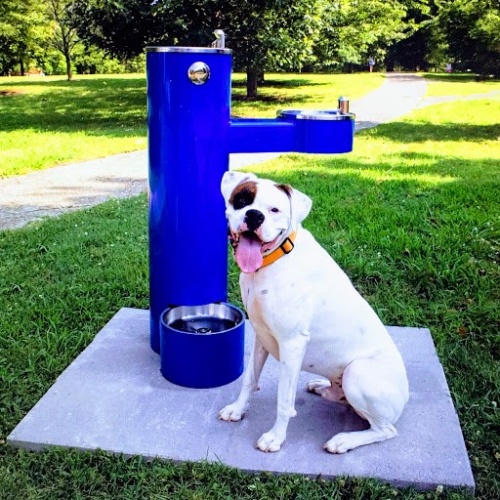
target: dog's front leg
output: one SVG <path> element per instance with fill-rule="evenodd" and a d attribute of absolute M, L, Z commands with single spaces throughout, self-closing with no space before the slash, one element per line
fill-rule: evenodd
<path fill-rule="evenodd" d="M 239 396 L 235 402 L 224 407 L 219 413 L 219 419 L 226 421 L 239 421 L 243 416 L 248 406 L 251 394 L 259 389 L 258 383 L 264 365 L 268 357 L 269 353 L 265 348 L 257 335 L 255 335 L 254 344 L 249 362 L 244 373 L 242 387 Z"/>
<path fill-rule="evenodd" d="M 275 423 L 271 430 L 263 434 L 257 442 L 256 446 L 259 450 L 267 452 L 274 452 L 279 450 L 286 437 L 286 432 L 290 418 L 296 416 L 295 404 L 295 400 L 299 376 L 302 364 L 309 338 L 309 333 L 299 333 L 296 337 L 279 343 L 280 353 L 280 367 L 278 387 L 277 408 L 277 415 Z"/>

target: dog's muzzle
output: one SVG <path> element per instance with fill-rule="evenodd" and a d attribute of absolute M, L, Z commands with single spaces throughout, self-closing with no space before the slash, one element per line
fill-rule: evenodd
<path fill-rule="evenodd" d="M 264 222 L 265 218 L 264 214 L 258 210 L 251 209 L 246 212 L 244 219 L 244 221 L 249 231 L 254 231 L 258 229 L 262 224 Z"/>

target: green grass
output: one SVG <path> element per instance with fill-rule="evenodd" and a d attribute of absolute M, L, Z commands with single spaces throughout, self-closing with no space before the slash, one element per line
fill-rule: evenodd
<path fill-rule="evenodd" d="M 491 98 L 478 101 L 449 103 L 421 109 L 402 120 L 356 134 L 354 153 L 336 156 L 310 156 L 294 154 L 250 169 L 260 175 L 289 183 L 308 194 L 315 201 L 306 225 L 339 263 L 387 324 L 430 327 L 461 422 L 477 485 L 477 499 L 500 498 L 499 401 L 500 206 L 498 199 L 500 176 L 500 100 Z M 419 493 L 388 487 L 372 481 L 339 479 L 332 482 L 293 476 L 248 475 L 219 465 L 201 464 L 176 465 L 159 461 L 146 463 L 139 459 L 63 450 L 30 453 L 15 449 L 5 443 L 6 436 L 120 307 L 148 307 L 147 262 L 147 203 L 144 195 L 126 200 L 114 200 L 91 209 L 36 223 L 21 230 L 0 232 L 0 478 L 0 499 L 131 498 L 164 499 L 273 499 L 277 498 L 338 499 L 464 499 L 465 493 L 452 491 Z M 230 265 L 230 302 L 240 303 L 235 264 Z"/>
<path fill-rule="evenodd" d="M 0 78 L 0 170 L 0 178 L 43 169 L 60 164 L 102 157 L 118 153 L 143 149 L 147 146 L 145 115 L 146 104 L 145 89 L 145 78 L 141 75 L 122 75 L 118 76 L 80 77 L 69 83 L 60 77 L 28 78 Z"/>
<path fill-rule="evenodd" d="M 60 77 L 26 78 L 0 78 L 0 178 L 48 168 L 60 164 L 97 158 L 146 148 L 146 81 L 144 75 L 125 75 L 99 76 L 78 76 L 70 83 Z M 357 75 L 298 75 L 268 74 L 266 83 L 260 88 L 261 99 L 249 102 L 244 98 L 245 88 L 243 75 L 235 75 L 232 111 L 235 115 L 252 117 L 275 116 L 277 109 L 285 107 L 336 107 L 338 95 L 347 94 L 352 98 L 365 94 L 382 83 L 383 76 L 377 75 L 368 77 Z"/>
<path fill-rule="evenodd" d="M 265 74 L 265 84 L 259 88 L 259 97 L 257 101 L 247 101 L 246 93 L 245 75 L 237 74 L 233 75 L 232 96 L 232 113 L 237 116 L 248 117 L 269 117 L 274 118 L 278 109 L 333 109 L 337 107 L 339 96 L 346 96 L 350 99 L 356 99 L 375 89 L 383 83 L 384 75 L 379 73 L 372 74 Z"/>
<path fill-rule="evenodd" d="M 493 80 L 477 81 L 475 75 L 467 74 L 427 73 L 423 75 L 426 79 L 428 83 L 427 97 L 450 96 L 464 96 L 472 94 L 479 94 L 494 91 L 500 91 L 500 80 Z"/>

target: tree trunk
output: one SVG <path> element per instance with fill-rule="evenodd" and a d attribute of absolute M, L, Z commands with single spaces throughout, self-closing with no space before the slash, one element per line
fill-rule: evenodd
<path fill-rule="evenodd" d="M 258 79 L 259 71 L 253 68 L 247 68 L 247 98 L 253 99 L 257 97 L 257 93 Z"/>
<path fill-rule="evenodd" d="M 66 49 L 65 54 L 66 68 L 67 80 L 70 81 L 72 80 L 73 76 L 71 64 L 71 55 L 68 49 L 67 51 Z"/>
<path fill-rule="evenodd" d="M 20 74 L 21 76 L 25 76 L 25 69 L 23 59 L 21 58 L 19 62 L 20 66 Z"/>

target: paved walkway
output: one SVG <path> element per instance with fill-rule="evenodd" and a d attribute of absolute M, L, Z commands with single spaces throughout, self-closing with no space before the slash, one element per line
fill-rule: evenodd
<path fill-rule="evenodd" d="M 49 216 L 56 216 L 69 211 L 90 207 L 112 198 L 130 197 L 147 190 L 147 151 L 138 151 L 85 162 L 60 166 L 22 176 L 18 176 L 0 180 L 0 230 L 22 227 L 30 222 Z M 356 115 L 356 130 L 373 127 L 404 115 L 423 104 L 427 86 L 425 80 L 418 75 L 392 73 L 387 75 L 382 85 L 364 98 L 351 102 L 351 109 Z M 265 154 L 230 154 L 230 169 L 261 162 L 280 155 L 275 153 Z"/>

